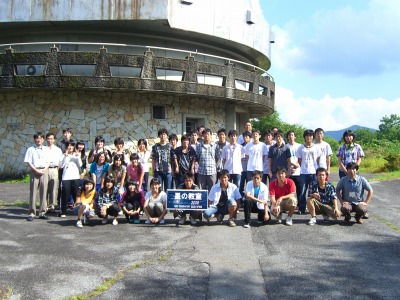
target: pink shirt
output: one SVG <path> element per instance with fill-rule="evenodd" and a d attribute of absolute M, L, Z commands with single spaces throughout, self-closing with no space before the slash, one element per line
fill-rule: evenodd
<path fill-rule="evenodd" d="M 128 177 L 129 177 L 136 181 L 137 182 L 139 182 L 140 178 L 140 176 L 139 176 L 137 171 L 133 168 L 132 164 L 131 164 L 127 166 L 127 171 Z M 144 170 L 142 165 L 141 169 L 142 173 L 140 174 L 144 174 Z M 143 182 L 144 184 L 144 180 L 143 178 Z"/>

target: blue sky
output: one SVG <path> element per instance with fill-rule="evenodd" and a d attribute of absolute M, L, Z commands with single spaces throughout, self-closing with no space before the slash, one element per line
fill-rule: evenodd
<path fill-rule="evenodd" d="M 261 9 L 275 35 L 275 43 L 272 47 L 271 54 L 272 66 L 269 72 L 276 81 L 276 109 L 284 121 L 303 125 L 310 128 L 322 127 L 326 130 L 338 130 L 355 124 L 378 129 L 382 117 L 400 113 L 400 1 L 390 0 L 302 0 L 260 0 Z"/>

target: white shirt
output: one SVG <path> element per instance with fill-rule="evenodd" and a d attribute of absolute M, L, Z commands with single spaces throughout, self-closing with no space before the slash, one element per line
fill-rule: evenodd
<path fill-rule="evenodd" d="M 319 156 L 320 158 L 320 152 L 318 147 L 314 144 L 310 147 L 307 147 L 303 144 L 298 148 L 297 153 L 297 157 L 302 160 L 301 163 L 301 168 L 300 173 L 303 174 L 316 174 L 316 169 L 318 168 L 317 159 Z"/>
<path fill-rule="evenodd" d="M 268 152 L 267 151 L 266 146 L 264 143 L 260 142 L 257 144 L 253 144 L 253 142 L 249 142 L 245 147 L 245 154 L 249 157 L 247 165 L 247 171 L 252 171 L 257 170 L 262 171 L 263 169 L 263 162 L 264 158 L 268 156 Z"/>
<path fill-rule="evenodd" d="M 259 193 L 257 199 L 267 202 L 269 201 L 269 197 L 268 187 L 262 182 L 261 181 L 259 186 L 260 188 Z M 254 197 L 254 184 L 252 180 L 246 184 L 246 194 L 250 193 L 249 194 Z M 265 208 L 265 204 L 263 203 L 257 202 L 257 205 L 258 209 L 264 210 Z"/>
<path fill-rule="evenodd" d="M 327 157 L 333 155 L 331 147 L 327 142 L 323 141 L 320 143 L 315 143 L 315 147 L 316 145 L 320 150 L 321 155 L 320 158 L 319 163 L 319 167 L 323 167 L 323 168 L 327 169 Z"/>
<path fill-rule="evenodd" d="M 297 151 L 301 144 L 294 142 L 293 145 L 290 145 L 288 142 L 287 146 L 289 147 L 291 155 L 290 159 L 291 163 L 298 163 Z M 300 167 L 299 167 L 297 168 L 296 168 L 294 173 L 291 172 L 290 175 L 293 176 L 299 176 L 300 174 Z M 293 168 L 293 166 L 291 166 L 291 171 Z"/>
<path fill-rule="evenodd" d="M 24 162 L 34 164 L 32 165 L 36 168 L 45 168 L 47 163 L 49 162 L 49 158 L 48 147 L 42 145 L 39 149 L 36 145 L 33 146 L 28 148 L 26 153 L 25 155 Z"/>
<path fill-rule="evenodd" d="M 52 147 L 46 147 L 48 148 L 50 167 L 58 167 L 59 165 L 60 157 L 62 156 L 62 152 L 60 148 L 58 146 L 54 145 L 50 146 Z"/>
<path fill-rule="evenodd" d="M 242 170 L 242 165 L 241 161 L 245 156 L 245 154 L 243 146 L 237 143 L 233 145 L 229 144 L 223 147 L 222 152 L 222 156 L 221 158 L 225 160 L 224 169 L 227 169 L 229 172 L 229 174 L 241 174 Z"/>
<path fill-rule="evenodd" d="M 138 156 L 139 156 L 139 160 L 143 168 L 144 173 L 145 172 L 149 172 L 150 165 L 148 161 L 150 157 L 150 151 L 145 151 L 147 152 L 137 152 Z"/>
<path fill-rule="evenodd" d="M 65 154 L 60 157 L 60 168 L 63 168 L 62 180 L 73 180 L 80 179 L 80 168 L 82 164 L 81 156 L 79 155 L 72 154 L 67 156 Z"/>
<path fill-rule="evenodd" d="M 217 183 L 212 187 L 208 196 L 209 200 L 213 202 L 213 205 L 217 205 L 221 196 L 222 188 L 221 190 L 220 183 Z M 239 200 L 242 198 L 238 188 L 234 183 L 228 182 L 227 192 L 228 200 Z"/>
<path fill-rule="evenodd" d="M 160 203 L 165 203 L 167 200 L 167 194 L 163 191 L 160 192 L 157 198 L 152 197 L 152 192 L 150 191 L 146 193 L 145 198 L 146 201 L 150 201 L 147 203 L 155 203 L 153 204 Z"/>

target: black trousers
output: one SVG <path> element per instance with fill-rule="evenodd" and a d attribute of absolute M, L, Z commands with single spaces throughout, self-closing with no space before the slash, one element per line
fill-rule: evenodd
<path fill-rule="evenodd" d="M 65 214 L 67 209 L 67 205 L 72 195 L 74 202 L 76 201 L 76 197 L 80 186 L 80 179 L 75 179 L 73 180 L 63 180 L 62 183 L 62 188 L 61 209 L 61 214 Z"/>

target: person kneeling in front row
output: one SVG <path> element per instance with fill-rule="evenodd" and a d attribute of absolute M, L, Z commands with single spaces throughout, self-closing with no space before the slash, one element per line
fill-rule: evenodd
<path fill-rule="evenodd" d="M 238 187 L 234 184 L 229 181 L 229 170 L 223 169 L 220 173 L 219 182 L 212 187 L 209 196 L 209 208 L 204 211 L 203 216 L 208 222 L 217 214 L 217 223 L 222 224 L 223 216 L 229 214 L 229 218 L 228 225 L 232 227 L 236 226 L 235 219 L 237 215 L 237 207 L 240 202 L 241 196 Z"/>
<path fill-rule="evenodd" d="M 191 210 L 176 210 L 174 213 L 174 218 L 179 217 L 178 225 L 184 225 L 187 219 L 186 215 L 189 214 L 190 224 L 193 225 L 197 225 L 197 219 L 201 219 L 201 211 Z M 195 184 L 194 183 L 194 175 L 191 173 L 187 173 L 183 175 L 184 179 L 184 183 L 178 186 L 178 189 L 193 190 L 197 190 L 200 188 Z"/>
<path fill-rule="evenodd" d="M 158 178 L 154 177 L 150 183 L 150 190 L 145 196 L 144 211 L 149 220 L 144 221 L 147 224 L 165 224 L 164 216 L 167 214 L 166 204 L 167 198 L 167 194 L 161 190 L 161 183 Z"/>
<path fill-rule="evenodd" d="M 97 214 L 102 220 L 102 224 L 107 224 L 108 220 L 108 215 L 112 216 L 113 220 L 112 225 L 118 225 L 117 217 L 120 211 L 120 208 L 118 204 L 118 200 L 119 192 L 118 188 L 114 186 L 114 180 L 113 176 L 107 175 L 104 180 L 104 187 L 99 190 L 98 202 L 97 210 Z"/>
<path fill-rule="evenodd" d="M 144 200 L 144 196 L 141 190 L 139 190 L 139 185 L 135 180 L 129 179 L 125 184 L 125 191 L 122 197 L 120 204 L 123 212 L 126 218 L 129 223 L 140 224 L 140 213 L 143 209 Z"/>
<path fill-rule="evenodd" d="M 350 213 L 355 211 L 355 218 L 357 223 L 362 224 L 363 222 L 362 218 L 365 214 L 367 207 L 371 200 L 373 193 L 373 189 L 364 177 L 357 175 L 357 172 L 359 167 L 357 163 L 353 162 L 350 162 L 346 164 L 347 176 L 341 178 L 336 188 L 337 197 L 341 203 L 341 212 L 345 217 L 344 221 L 346 223 L 350 222 L 351 217 Z M 365 200 L 364 199 L 364 190 L 369 191 Z"/>
<path fill-rule="evenodd" d="M 247 183 L 244 200 L 245 225 L 243 226 L 248 229 L 250 226 L 251 213 L 258 213 L 258 218 L 257 222 L 260 224 L 266 222 L 270 220 L 270 214 L 268 204 L 268 187 L 261 181 L 263 173 L 257 170 L 252 172 L 252 180 Z"/>
<path fill-rule="evenodd" d="M 278 223 L 281 223 L 282 213 L 287 212 L 286 225 L 290 226 L 294 224 L 293 223 L 292 216 L 294 212 L 298 202 L 295 197 L 296 193 L 295 185 L 292 179 L 286 178 L 287 169 L 284 167 L 279 166 L 276 172 L 277 179 L 273 180 L 270 184 L 269 188 L 270 192 L 270 196 L 272 211 L 272 215 L 275 216 Z"/>
<path fill-rule="evenodd" d="M 79 191 L 76 199 L 74 213 L 77 214 L 78 218 L 76 225 L 78 228 L 82 228 L 84 224 L 88 224 L 88 218 L 94 218 L 95 214 L 94 209 L 94 203 L 96 195 L 95 187 L 95 183 L 92 179 L 86 178 L 83 181 L 83 185 Z M 83 218 L 83 223 L 81 222 Z"/>
<path fill-rule="evenodd" d="M 317 181 L 312 182 L 308 191 L 307 207 L 309 212 L 310 212 L 311 218 L 307 225 L 313 225 L 317 223 L 316 214 L 322 214 L 325 222 L 328 222 L 330 217 L 333 219 L 337 220 L 341 215 L 338 205 L 337 197 L 335 189 L 333 185 L 326 181 L 327 175 L 327 170 L 324 168 L 318 168 L 316 171 Z"/>

